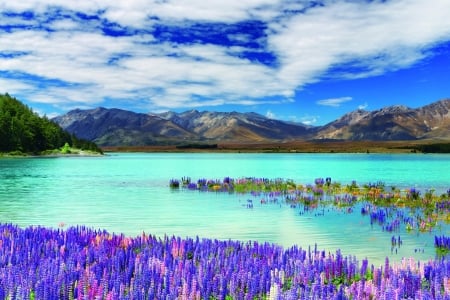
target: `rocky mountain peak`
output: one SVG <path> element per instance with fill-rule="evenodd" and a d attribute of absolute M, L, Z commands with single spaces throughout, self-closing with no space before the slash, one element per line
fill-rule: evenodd
<path fill-rule="evenodd" d="M 334 121 L 322 126 L 311 127 L 301 124 L 271 119 L 256 113 L 223 112 L 191 110 L 179 113 L 173 112 L 143 114 L 117 109 L 98 108 L 89 110 L 74 110 L 53 120 L 65 129 L 81 138 L 91 140 L 102 146 L 109 145 L 117 146 L 122 145 L 143 145 L 194 142 L 209 142 L 228 141 L 243 143 L 283 141 L 299 139 L 304 140 L 312 139 L 341 140 L 409 140 L 429 138 L 438 139 L 450 139 L 450 99 L 445 99 L 417 109 L 413 109 L 403 105 L 396 105 L 383 108 L 373 111 L 359 109 L 348 113 Z"/>
<path fill-rule="evenodd" d="M 419 108 L 418 111 L 421 114 L 427 114 L 431 116 L 443 118 L 450 117 L 450 99 L 444 99 Z"/>
<path fill-rule="evenodd" d="M 412 109 L 406 106 L 402 105 L 392 105 L 394 106 L 390 106 L 382 108 L 374 112 L 374 113 L 378 115 L 387 114 L 398 114 L 408 112 L 412 110 Z"/>
<path fill-rule="evenodd" d="M 344 115 L 336 121 L 343 126 L 344 125 L 350 125 L 354 124 L 358 122 L 362 119 L 369 115 L 369 112 L 365 110 L 361 109 L 357 109 Z"/>

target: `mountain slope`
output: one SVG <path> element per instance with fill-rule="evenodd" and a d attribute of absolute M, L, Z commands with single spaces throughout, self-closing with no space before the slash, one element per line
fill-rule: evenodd
<path fill-rule="evenodd" d="M 418 109 L 417 112 L 418 118 L 422 119 L 428 130 L 424 134 L 421 138 L 435 138 L 450 139 L 450 99 L 440 101 L 430 104 Z"/>
<path fill-rule="evenodd" d="M 82 138 L 94 141 L 102 146 L 129 145 L 150 145 L 164 143 L 171 140 L 190 139 L 195 138 L 195 136 L 172 122 L 155 115 L 150 115 L 138 113 L 117 109 L 98 108 L 89 110 L 74 110 L 62 116 L 57 117 L 53 120 L 70 132 Z"/>
<path fill-rule="evenodd" d="M 91 140 L 102 146 L 133 146 L 146 145 L 177 144 L 189 142 L 215 142 L 219 141 L 252 142 L 298 138 L 303 137 L 307 130 L 306 126 L 287 123 L 282 121 L 273 120 L 254 113 L 245 114 L 234 112 L 229 113 L 211 112 L 200 112 L 195 110 L 179 113 L 170 112 L 158 114 L 145 114 L 116 109 L 97 108 L 89 110 L 74 110 L 62 116 L 57 117 L 53 120 L 67 130 L 83 138 Z"/>
<path fill-rule="evenodd" d="M 387 107 L 378 110 L 372 111 L 357 110 L 347 114 L 337 120 L 317 129 L 315 135 L 317 139 L 369 140 L 379 141 L 384 140 L 410 140 L 430 138 L 450 139 L 450 100 L 446 99 L 415 109 L 399 105 Z"/>
<path fill-rule="evenodd" d="M 208 139 L 217 140 L 248 140 L 252 141 L 271 140 L 278 140 L 303 137 L 307 130 L 306 126 L 299 124 L 292 124 L 285 122 L 271 119 L 255 113 L 221 112 L 201 112 L 194 110 L 178 114 L 172 112 L 160 114 L 160 116 L 169 120 L 198 135 Z"/>
<path fill-rule="evenodd" d="M 63 128 L 79 137 L 93 141 L 102 146 L 132 146 L 155 145 L 170 145 L 188 143 L 210 143 L 227 142 L 244 143 L 267 142 L 278 142 L 292 140 L 366 140 L 379 141 L 429 139 L 450 139 L 450 100 L 446 99 L 415 109 L 399 105 L 387 107 L 373 111 L 358 110 L 345 114 L 340 118 L 323 126 L 312 127 L 301 124 L 271 119 L 255 113 L 218 112 L 190 110 L 182 113 L 168 112 L 157 114 L 145 114 L 116 109 L 99 108 L 88 110 L 74 110 L 53 120 Z"/>

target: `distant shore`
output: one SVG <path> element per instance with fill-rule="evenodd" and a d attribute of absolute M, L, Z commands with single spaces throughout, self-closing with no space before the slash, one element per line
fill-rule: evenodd
<path fill-rule="evenodd" d="M 120 146 L 102 147 L 103 152 L 205 152 L 220 153 L 224 152 L 239 153 L 450 153 L 450 141 L 441 141 L 416 140 L 412 141 L 299 141 L 277 142 L 245 143 L 236 143 L 230 142 L 214 144 L 215 143 L 188 143 L 181 145 L 170 145 L 164 146 L 160 145 L 148 146 Z"/>

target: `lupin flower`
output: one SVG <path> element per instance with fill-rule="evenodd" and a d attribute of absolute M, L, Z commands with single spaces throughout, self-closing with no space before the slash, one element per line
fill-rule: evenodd
<path fill-rule="evenodd" d="M 170 188 L 179 188 L 180 184 L 179 180 L 175 179 L 171 179 L 169 183 Z"/>
<path fill-rule="evenodd" d="M 420 196 L 420 191 L 413 187 L 411 188 L 410 188 L 408 192 L 407 197 L 414 200 L 418 200 Z"/>
<path fill-rule="evenodd" d="M 436 249 L 437 253 L 439 257 L 443 257 L 450 253 L 450 237 L 442 235 L 443 236 L 435 236 L 435 240 L 434 245 Z"/>
<path fill-rule="evenodd" d="M 345 256 L 339 251 L 333 254 L 318 250 L 316 246 L 307 250 L 294 246 L 285 250 L 276 245 L 266 243 L 210 240 L 173 237 L 158 238 L 143 234 L 135 238 L 112 234 L 83 227 L 70 227 L 66 231 L 31 227 L 25 229 L 9 224 L 1 224 L 0 271 L 0 298 L 19 299 L 156 299 L 225 299 L 229 298 L 242 299 L 268 298 L 285 299 L 343 299 L 347 298 L 358 299 L 397 297 L 401 298 L 446 299 L 450 296 L 450 269 L 446 260 L 439 259 L 418 265 L 408 264 L 392 266 L 387 258 L 384 267 L 375 268 L 364 258 L 360 267 L 356 258 L 352 256 Z M 437 237 L 437 243 L 448 243 L 443 237 Z M 392 238 L 399 244 L 401 238 Z"/>
<path fill-rule="evenodd" d="M 182 180 L 183 186 L 186 186 L 190 184 L 191 182 L 191 178 L 189 177 L 182 177 Z"/>
<path fill-rule="evenodd" d="M 325 181 L 324 180 L 323 178 L 316 178 L 315 181 L 314 180 L 316 186 L 323 186 Z"/>
<path fill-rule="evenodd" d="M 187 189 L 192 190 L 196 190 L 198 188 L 197 184 L 193 183 L 189 183 L 187 186 Z"/>
<path fill-rule="evenodd" d="M 368 260 L 363 258 L 361 266 L 354 256 L 345 256 L 339 250 L 335 253 L 320 251 L 315 247 L 304 250 L 297 245 L 285 250 L 279 246 L 267 243 L 211 240 L 195 238 L 140 236 L 133 238 L 92 229 L 82 226 L 53 229 L 38 227 L 21 228 L 11 224 L 0 224 L 0 299 L 161 299 L 225 299 L 229 298 L 242 299 L 267 298 L 274 297 L 280 299 L 346 299 L 413 298 L 420 299 L 450 299 L 450 268 L 446 255 L 421 264 L 393 265 L 387 258 L 384 265 L 379 267 L 369 266 Z M 197 182 L 198 188 L 220 186 L 219 191 L 225 191 L 221 186 L 245 184 L 245 191 L 266 199 L 289 198 L 291 202 L 302 199 L 316 205 L 318 200 L 312 193 L 320 187 L 311 186 L 310 190 L 290 191 L 294 185 L 280 179 L 250 178 L 235 181 L 226 178 L 222 181 L 202 179 Z M 428 215 L 419 215 L 412 217 L 390 208 L 368 203 L 363 205 L 361 213 L 370 215 L 372 221 L 381 224 L 386 231 L 394 231 L 402 222 L 418 228 L 427 227 L 435 221 Z M 340 194 L 335 200 L 351 202 L 361 195 L 355 190 L 350 194 Z M 435 236 L 435 246 L 448 249 L 450 244 L 447 236 Z M 448 212 L 448 199 L 444 199 L 431 207 L 437 211 Z M 391 243 L 398 247 L 402 242 L 400 237 L 392 236 Z M 253 208 L 253 199 L 246 203 Z M 175 186 L 178 179 L 169 182 Z M 184 177 L 183 183 L 191 181 Z"/>

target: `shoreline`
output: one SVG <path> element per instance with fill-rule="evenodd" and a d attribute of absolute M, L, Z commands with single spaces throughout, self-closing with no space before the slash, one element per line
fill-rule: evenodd
<path fill-rule="evenodd" d="M 181 145 L 160 145 L 138 146 L 109 146 L 101 147 L 103 152 L 164 152 L 187 153 L 289 153 L 389 153 L 398 153 L 402 154 L 413 153 L 450 153 L 450 141 L 443 141 L 415 140 L 413 141 L 298 141 L 276 142 L 244 143 L 239 143 L 227 142 L 215 144 L 209 143 L 196 143 Z"/>
<path fill-rule="evenodd" d="M 75 149 L 70 152 L 71 153 L 66 153 L 53 151 L 45 152 L 38 154 L 30 153 L 14 152 L 4 153 L 0 153 L 0 158 L 48 158 L 71 157 L 100 157 L 105 156 L 103 153 L 83 150 Z"/>
<path fill-rule="evenodd" d="M 93 157 L 103 157 L 107 155 L 103 154 L 46 154 L 42 155 L 28 154 L 15 155 L 5 154 L 1 153 L 3 154 L 0 154 L 0 159 L 3 158 L 17 159 L 24 158 L 59 158 L 78 157 L 82 158 Z"/>

